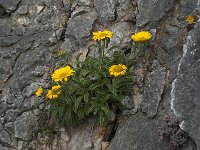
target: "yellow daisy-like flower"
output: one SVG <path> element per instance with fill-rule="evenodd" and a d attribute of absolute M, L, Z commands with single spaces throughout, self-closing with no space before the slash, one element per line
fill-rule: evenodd
<path fill-rule="evenodd" d="M 98 40 L 102 40 L 107 38 L 111 39 L 109 38 L 112 38 L 113 34 L 111 31 L 107 30 L 103 31 L 101 31 L 93 32 L 93 40 L 96 40 L 94 41 Z"/>
<path fill-rule="evenodd" d="M 110 30 L 105 30 L 104 33 L 105 33 L 107 38 L 111 39 L 113 35 L 113 32 L 109 31 Z"/>
<path fill-rule="evenodd" d="M 49 89 L 48 92 L 46 96 L 47 98 L 52 99 L 58 98 L 59 94 L 60 96 L 61 90 L 60 91 L 61 86 L 60 85 L 54 86 L 53 86 L 50 91 Z"/>
<path fill-rule="evenodd" d="M 188 17 L 187 15 L 186 22 L 188 22 L 190 24 L 194 23 L 195 18 L 194 17 L 194 16 L 189 15 Z"/>
<path fill-rule="evenodd" d="M 37 96 L 41 96 L 43 92 L 43 90 L 40 86 L 35 93 Z"/>
<path fill-rule="evenodd" d="M 55 71 L 52 75 L 53 76 L 51 76 L 53 81 L 57 82 L 60 81 L 64 81 L 62 80 L 67 81 L 68 77 L 73 75 L 74 74 L 74 70 L 69 66 L 67 65 L 66 67 L 60 68 Z"/>
<path fill-rule="evenodd" d="M 132 40 L 136 42 L 144 42 L 150 40 L 152 36 L 150 32 L 147 32 L 144 31 L 136 33 L 131 36 Z"/>
<path fill-rule="evenodd" d="M 112 75 L 116 77 L 125 75 L 128 68 L 124 65 L 123 64 L 119 64 L 117 65 L 113 65 L 109 68 L 109 72 L 111 76 L 112 76 Z"/>

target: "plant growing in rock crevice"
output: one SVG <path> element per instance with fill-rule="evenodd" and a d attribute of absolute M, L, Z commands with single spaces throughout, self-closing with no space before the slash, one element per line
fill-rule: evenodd
<path fill-rule="evenodd" d="M 74 67 L 66 61 L 62 61 L 62 67 L 55 70 L 51 77 L 54 82 L 53 87 L 47 92 L 46 97 L 51 100 L 47 101 L 50 105 L 49 114 L 54 116 L 56 120 L 59 125 L 63 125 L 67 124 L 69 125 L 80 122 L 87 118 L 88 116 L 92 114 L 97 116 L 97 119 L 100 126 L 105 126 L 112 116 L 113 110 L 114 112 L 116 108 L 123 111 L 124 105 L 122 101 L 126 95 L 131 95 L 134 78 L 134 73 L 131 69 L 136 63 L 138 58 L 145 54 L 145 48 L 148 44 L 151 37 L 151 34 L 148 32 L 140 32 L 135 34 L 131 37 L 133 41 L 130 46 L 130 56 L 128 60 L 123 51 L 120 50 L 115 52 L 110 57 L 105 54 L 113 49 L 113 47 L 109 47 L 109 42 L 113 35 L 112 31 L 106 30 L 104 31 L 93 32 L 93 40 L 97 42 L 89 47 L 95 47 L 98 53 L 98 58 L 88 56 L 83 62 L 79 58 L 81 54 L 76 57 L 76 63 Z M 40 87 L 36 93 L 38 96 L 42 95 L 42 91 Z M 62 52 L 58 54 L 66 55 Z"/>
<path fill-rule="evenodd" d="M 178 150 L 182 147 L 187 145 L 188 143 L 189 135 L 185 131 L 181 129 L 179 125 L 181 121 L 176 116 L 172 115 L 167 115 L 163 120 L 160 127 L 159 126 L 158 132 L 160 135 L 162 140 L 164 140 L 168 142 L 172 150 Z"/>

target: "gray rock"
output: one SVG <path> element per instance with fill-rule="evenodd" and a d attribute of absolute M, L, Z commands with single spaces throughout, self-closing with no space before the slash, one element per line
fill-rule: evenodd
<path fill-rule="evenodd" d="M 137 114 L 133 116 L 128 118 L 121 121 L 119 126 L 114 137 L 111 142 L 108 150 L 168 150 L 170 149 L 165 143 L 161 142 L 160 138 L 157 132 L 157 129 L 159 121 L 146 118 L 142 114 L 138 113 Z"/>
<path fill-rule="evenodd" d="M 44 66 L 37 66 L 33 72 L 31 73 L 34 75 L 38 77 L 42 76 L 44 73 L 46 69 L 46 67 Z"/>
<path fill-rule="evenodd" d="M 37 119 L 35 115 L 30 111 L 29 112 L 25 112 L 19 117 L 18 117 L 14 123 L 14 125 L 15 137 L 18 138 L 25 140 L 29 140 L 31 138 L 34 131 L 34 127 L 35 129 L 37 125 Z"/>
<path fill-rule="evenodd" d="M 92 9 L 91 8 L 86 6 L 81 6 L 83 7 L 76 7 L 75 9 L 71 14 L 71 18 L 74 18 L 82 14 L 90 12 Z"/>
<path fill-rule="evenodd" d="M 83 6 L 92 6 L 93 5 L 93 1 L 91 0 L 79 0 L 78 3 L 78 5 Z"/>
<path fill-rule="evenodd" d="M 7 79 L 11 76 L 13 72 L 12 68 L 12 64 L 13 60 L 8 58 L 6 59 L 4 59 L 0 57 L 0 63 L 1 61 L 0 66 L 0 73 L 1 71 L 0 81 L 4 81 L 3 82 L 7 81 Z"/>
<path fill-rule="evenodd" d="M 142 26 L 150 22 L 153 23 L 157 22 L 166 15 L 166 13 L 170 10 L 171 10 L 174 5 L 175 0 L 167 0 L 169 1 L 163 0 L 147 0 L 149 1 L 143 0 L 138 0 L 138 10 L 139 12 L 137 16 L 137 26 Z"/>
<path fill-rule="evenodd" d="M 0 133 L 0 140 L 6 143 L 10 144 L 11 143 L 11 139 L 9 133 L 5 130 L 1 130 Z"/>
<path fill-rule="evenodd" d="M 11 46 L 13 44 L 17 43 L 19 41 L 21 41 L 19 40 L 23 37 L 16 35 L 12 35 L 14 36 L 0 37 L 0 46 L 2 47 Z"/>
<path fill-rule="evenodd" d="M 151 72 L 150 72 L 147 74 L 145 84 L 143 97 L 142 104 L 142 111 L 146 113 L 148 117 L 154 117 L 157 113 L 158 108 L 164 88 L 166 72 L 164 68 L 161 67 L 157 61 L 154 61 L 152 66 L 151 68 Z"/>
<path fill-rule="evenodd" d="M 62 48 L 68 51 L 75 51 L 79 49 L 79 42 L 73 37 L 67 36 L 65 39 L 65 40 L 61 46 Z"/>
<path fill-rule="evenodd" d="M 119 0 L 119 6 L 117 8 L 117 19 L 121 21 L 135 21 L 137 11 L 136 10 L 136 4 L 134 4 L 134 1 L 128 0 Z"/>
<path fill-rule="evenodd" d="M 125 97 L 122 101 L 122 103 L 127 107 L 125 108 L 132 109 L 134 107 L 133 100 L 131 97 L 127 96 L 125 96 Z"/>
<path fill-rule="evenodd" d="M 11 12 L 15 10 L 16 8 L 17 10 L 17 5 L 19 4 L 21 0 L 5 0 L 7 1 L 3 0 L 0 0 L 0 5 L 1 5 L 5 8 L 6 12 L 10 13 Z"/>
<path fill-rule="evenodd" d="M 89 37 L 91 34 L 91 32 L 93 28 L 94 23 L 97 18 L 95 11 L 92 11 L 88 13 L 85 13 L 74 18 L 69 20 L 68 22 L 68 26 L 66 30 L 66 38 L 68 34 L 69 35 L 76 37 L 76 39 L 81 40 L 82 38 Z"/>
<path fill-rule="evenodd" d="M 15 120 L 20 113 L 20 110 L 15 110 L 11 109 L 7 111 L 4 117 L 4 121 L 8 122 L 12 122 L 15 121 Z"/>
<path fill-rule="evenodd" d="M 115 2 L 117 1 L 105 0 L 104 1 L 98 0 L 94 0 L 94 5 L 98 12 L 99 12 L 101 21 L 104 24 L 106 24 L 115 20 Z"/>
<path fill-rule="evenodd" d="M 32 83 L 31 84 L 31 85 L 26 87 L 26 88 L 23 89 L 22 93 L 23 97 L 31 97 L 29 96 L 33 95 L 33 92 L 34 94 L 39 86 L 38 87 L 38 83 L 34 83 L 36 82 Z"/>
<path fill-rule="evenodd" d="M 110 45 L 111 44 L 112 46 L 112 43 L 124 44 L 131 41 L 131 36 L 133 32 L 134 34 L 135 28 L 132 23 L 128 22 L 124 22 L 126 21 L 122 22 L 119 22 L 112 26 L 111 29 L 111 30 L 114 34 L 113 35 L 113 39 L 112 37 Z M 124 43 L 119 43 L 122 42 Z"/>
<path fill-rule="evenodd" d="M 93 11 L 79 15 L 74 18 L 70 19 L 68 22 L 68 28 L 67 26 L 65 37 L 66 35 L 65 41 L 62 45 L 62 48 L 73 51 L 78 50 L 79 47 L 84 45 L 90 36 L 93 29 L 93 28 L 95 21 L 97 18 L 96 12 L 93 9 Z"/>
<path fill-rule="evenodd" d="M 200 149 L 200 108 L 200 92 L 199 94 L 200 86 L 200 67 L 199 69 L 200 61 L 200 22 L 198 22 L 195 28 L 189 35 L 186 43 L 183 47 L 183 56 L 180 62 L 179 67 L 177 78 L 173 83 L 173 87 L 171 93 L 171 107 L 174 112 L 175 115 L 180 117 L 184 120 L 181 124 L 181 128 L 186 131 L 189 132 L 190 136 L 194 139 L 197 145 L 197 149 Z"/>
<path fill-rule="evenodd" d="M 38 116 L 39 115 L 41 114 L 41 110 L 40 109 L 37 109 L 33 110 L 34 115 Z"/>
<path fill-rule="evenodd" d="M 189 0 L 183 0 L 185 1 L 180 1 L 180 18 L 184 20 L 185 22 L 185 18 L 189 15 L 193 14 L 193 13 L 199 2 L 197 1 L 199 0 L 191 0 L 193 1 Z"/>
<path fill-rule="evenodd" d="M 17 14 L 18 13 L 21 15 L 26 15 L 24 14 L 28 13 L 28 6 L 23 6 L 19 7 L 19 9 L 17 10 Z"/>

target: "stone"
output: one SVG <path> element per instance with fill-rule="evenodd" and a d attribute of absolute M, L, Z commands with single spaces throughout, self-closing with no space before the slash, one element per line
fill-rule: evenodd
<path fill-rule="evenodd" d="M 37 90 L 39 88 L 38 83 L 34 82 L 35 83 L 31 83 L 31 85 L 26 87 L 26 88 L 23 89 L 22 93 L 23 97 L 29 97 L 34 94 Z"/>
<path fill-rule="evenodd" d="M 0 141 L 2 141 L 9 144 L 11 143 L 11 139 L 9 133 L 5 130 L 1 130 L 0 133 Z"/>
<path fill-rule="evenodd" d="M 41 103 L 39 106 L 39 109 L 42 110 L 45 108 L 45 103 Z"/>
<path fill-rule="evenodd" d="M 37 124 L 37 119 L 35 115 L 30 111 L 26 112 L 25 112 L 19 117 L 18 117 L 14 123 L 14 130 L 15 134 L 14 132 L 15 137 L 21 139 L 26 140 L 30 140 L 30 138 L 31 138 L 33 134 L 34 128 L 36 128 Z"/>
<path fill-rule="evenodd" d="M 92 6 L 93 4 L 92 0 L 79 0 L 78 3 L 78 5 L 83 6 Z"/>
<path fill-rule="evenodd" d="M 138 114 L 132 116 L 127 119 L 123 119 L 120 123 L 116 132 L 115 136 L 112 140 L 108 149 L 109 150 L 169 150 L 170 148 L 163 142 L 161 142 L 159 135 L 157 132 L 157 124 L 160 123 L 156 120 L 149 119 L 140 113 L 136 113 Z"/>
<path fill-rule="evenodd" d="M 34 75 L 38 77 L 42 76 L 43 75 L 46 68 L 45 66 L 37 66 L 33 72 L 31 73 Z"/>
<path fill-rule="evenodd" d="M 11 35 L 13 36 L 1 37 L 0 38 L 0 46 L 3 47 L 10 46 L 18 42 L 18 40 L 19 42 L 22 37 L 17 35 Z"/>
<path fill-rule="evenodd" d="M 67 35 L 74 36 L 77 40 L 81 40 L 82 38 L 89 37 L 91 34 L 92 28 L 93 30 L 94 23 L 97 18 L 97 16 L 95 12 L 96 11 L 92 11 L 88 13 L 85 13 L 76 17 L 72 19 L 69 19 L 68 24 L 68 26 L 66 30 L 66 38 L 67 36 Z"/>
<path fill-rule="evenodd" d="M 68 22 L 68 26 L 66 30 L 65 37 L 66 35 L 65 41 L 62 45 L 61 47 L 67 50 L 74 51 L 78 50 L 80 46 L 83 46 L 91 35 L 96 18 L 97 20 L 97 16 L 95 12 L 96 11 L 90 11 L 92 12 L 81 14 L 83 15 L 76 16 L 76 17 L 69 20 Z"/>
<path fill-rule="evenodd" d="M 16 8 L 17 10 L 18 4 L 19 4 L 21 0 L 5 0 L 7 1 L 3 0 L 0 0 L 0 5 L 2 5 L 4 7 L 5 11 L 9 13 L 15 10 Z"/>
<path fill-rule="evenodd" d="M 6 120 L 3 120 L 7 122 L 11 122 L 15 121 L 15 120 L 20 113 L 20 110 L 15 110 L 11 109 L 7 111 L 4 118 Z"/>
<path fill-rule="evenodd" d="M 23 6 L 19 7 L 19 9 L 17 11 L 18 14 L 23 15 L 27 14 L 28 12 L 28 6 Z"/>
<path fill-rule="evenodd" d="M 141 105 L 142 111 L 146 113 L 148 117 L 154 117 L 157 113 L 158 108 L 160 103 L 161 97 L 161 96 L 163 93 L 164 88 L 165 84 L 165 80 L 166 74 L 165 68 L 162 68 L 157 61 L 154 61 L 152 66 L 151 67 L 151 72 L 150 72 L 147 74 L 145 83 L 144 87 L 144 91 L 142 103 Z"/>
<path fill-rule="evenodd" d="M 99 12 L 101 21 L 103 24 L 107 24 L 115 20 L 115 1 L 107 0 L 102 1 L 98 0 L 94 0 L 94 5 L 98 12 Z"/>
<path fill-rule="evenodd" d="M 198 0 L 192 0 L 194 1 L 187 0 L 183 0 L 185 1 L 180 1 L 180 19 L 183 19 L 185 22 L 185 19 L 187 16 L 192 14 L 197 6 L 198 6 Z"/>
<path fill-rule="evenodd" d="M 132 109 L 134 106 L 133 101 L 134 100 L 129 97 L 130 96 L 125 96 L 125 97 L 122 101 L 122 103 L 127 107 L 125 108 Z"/>
<path fill-rule="evenodd" d="M 132 34 L 133 32 L 134 34 L 135 28 L 132 23 L 123 21 L 124 22 L 119 22 L 112 26 L 111 29 L 111 30 L 114 34 L 110 44 L 113 45 L 116 43 L 121 45 L 125 45 L 124 44 L 131 41 L 131 38 L 130 38 Z M 123 39 L 123 43 L 121 43 L 119 42 L 122 42 Z"/>
<path fill-rule="evenodd" d="M 136 20 L 137 26 L 143 26 L 148 23 L 153 23 L 157 22 L 166 15 L 166 13 L 172 9 L 174 5 L 175 0 L 167 0 L 169 1 L 163 0 L 147 0 L 149 1 L 143 0 L 139 0 L 138 3 L 138 10 L 139 12 L 137 16 L 137 22 Z"/>
<path fill-rule="evenodd" d="M 12 64 L 13 60 L 8 58 L 6 59 L 4 59 L 0 57 L 0 63 L 1 61 L 0 67 L 0 71 L 2 74 L 0 77 L 0 81 L 4 81 L 3 82 L 7 81 L 7 79 L 11 76 L 13 72 L 12 68 Z"/>
<path fill-rule="evenodd" d="M 14 148 L 2 147 L 4 146 L 0 145 L 0 149 L 3 150 L 16 150 Z"/>
<path fill-rule="evenodd" d="M 117 8 L 117 19 L 121 21 L 135 21 L 136 17 L 136 13 L 137 13 L 136 9 L 136 5 L 133 4 L 133 1 L 129 0 L 119 0 L 119 6 Z"/>
<path fill-rule="evenodd" d="M 66 50 L 67 51 L 72 51 L 73 52 L 78 50 L 79 48 L 79 42 L 73 37 L 67 36 L 69 37 L 66 37 L 64 42 L 62 43 L 61 48 Z"/>
<path fill-rule="evenodd" d="M 181 117 L 183 120 L 180 126 L 183 130 L 187 131 L 192 138 L 195 142 L 197 146 L 197 149 L 200 149 L 200 115 L 200 99 L 199 101 L 200 93 L 199 94 L 200 86 L 200 73 L 199 63 L 200 57 L 200 22 L 197 22 L 196 27 L 190 32 L 186 42 L 183 47 L 183 55 L 179 64 L 178 72 L 177 77 L 174 81 L 172 85 L 171 98 L 171 108 L 176 116 Z"/>
<path fill-rule="evenodd" d="M 33 112 L 35 116 L 39 116 L 41 114 L 41 110 L 40 109 L 37 109 L 33 110 Z"/>
<path fill-rule="evenodd" d="M 76 7 L 74 11 L 72 12 L 71 17 L 72 18 L 74 18 L 82 14 L 87 13 L 91 11 L 91 8 L 86 6 L 81 6 L 83 7 Z"/>

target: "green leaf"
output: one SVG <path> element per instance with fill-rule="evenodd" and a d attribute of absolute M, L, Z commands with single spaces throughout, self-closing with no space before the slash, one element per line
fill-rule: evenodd
<path fill-rule="evenodd" d="M 74 107 L 74 111 L 77 112 L 77 110 L 83 98 L 83 96 L 79 96 L 75 101 Z"/>
<path fill-rule="evenodd" d="M 101 106 L 101 108 L 107 116 L 110 116 L 111 112 L 110 114 L 110 110 L 109 107 L 103 106 Z"/>
<path fill-rule="evenodd" d="M 90 92 L 91 91 L 92 91 L 99 87 L 103 85 L 103 83 L 101 82 L 97 82 L 93 84 L 89 87 Z"/>
<path fill-rule="evenodd" d="M 100 126 L 103 126 L 105 121 L 105 119 L 103 111 L 100 111 L 99 114 L 99 122 Z"/>
<path fill-rule="evenodd" d="M 91 102 L 91 105 L 89 109 L 88 108 L 88 113 L 90 113 L 94 111 L 94 110 L 98 110 L 98 106 L 97 101 L 93 101 L 95 102 Z"/>
<path fill-rule="evenodd" d="M 87 103 L 88 103 L 89 97 L 89 93 L 87 92 L 85 93 L 84 94 L 84 102 Z"/>

